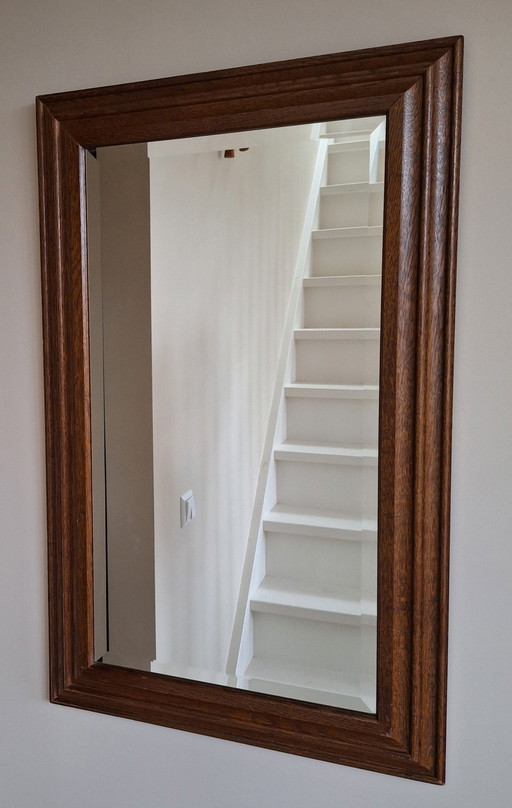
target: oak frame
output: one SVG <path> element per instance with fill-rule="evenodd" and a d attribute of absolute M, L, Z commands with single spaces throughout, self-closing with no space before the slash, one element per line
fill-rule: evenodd
<path fill-rule="evenodd" d="M 448 560 L 454 307 L 463 38 L 449 38 L 39 97 L 37 103 L 45 371 L 49 556 L 50 697 L 53 702 L 438 784 L 444 782 L 445 754 Z M 240 690 L 93 663 L 92 526 L 85 175 L 85 148 L 379 114 L 388 115 L 383 264 L 379 462 L 379 550 L 377 715 L 370 715 Z"/>

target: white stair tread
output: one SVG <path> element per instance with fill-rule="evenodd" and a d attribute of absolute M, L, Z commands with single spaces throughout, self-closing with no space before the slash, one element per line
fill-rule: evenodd
<path fill-rule="evenodd" d="M 363 182 L 356 182 L 354 183 L 345 183 L 326 185 L 321 187 L 320 192 L 321 196 L 328 195 L 332 195 L 356 193 L 379 193 L 384 191 L 384 183 L 382 182 L 373 183 Z"/>
<path fill-rule="evenodd" d="M 303 283 L 304 287 L 324 287 L 347 286 L 376 286 L 381 284 L 382 275 L 373 274 L 371 275 L 347 275 L 321 276 L 304 278 Z"/>
<path fill-rule="evenodd" d="M 373 226 L 367 226 L 345 227 L 320 229 L 311 231 L 313 239 L 341 238 L 364 237 L 380 237 L 383 233 L 383 227 L 375 225 Z"/>
<path fill-rule="evenodd" d="M 276 505 L 265 517 L 263 523 L 264 530 L 268 532 L 274 532 L 293 533 L 301 535 L 318 536 L 326 538 L 336 538 L 348 540 L 366 540 L 375 541 L 377 537 L 377 521 L 370 519 L 358 519 L 348 518 L 338 512 L 329 512 L 324 510 L 306 509 L 288 505 Z"/>
<path fill-rule="evenodd" d="M 283 460 L 303 462 L 319 462 L 346 465 L 368 465 L 373 466 L 377 465 L 378 452 L 376 448 L 360 446 L 360 445 L 353 446 L 307 442 L 290 442 L 286 441 L 274 448 L 274 460 Z"/>
<path fill-rule="evenodd" d="M 366 340 L 379 339 L 380 335 L 380 328 L 303 328 L 295 330 L 294 334 L 295 340 Z"/>
<path fill-rule="evenodd" d="M 375 712 L 375 695 L 362 693 L 359 676 L 351 676 L 337 670 L 310 667 L 269 660 L 259 657 L 253 657 L 244 677 L 260 683 L 268 683 L 263 692 L 266 692 L 321 704 L 325 704 L 368 712 Z M 259 689 L 257 686 L 250 689 Z"/>
<path fill-rule="evenodd" d="M 360 589 L 341 588 L 282 578 L 265 577 L 251 597 L 251 610 L 256 611 L 304 619 L 339 623 L 347 625 L 374 625 L 376 618 L 376 601 L 363 597 Z"/>
<path fill-rule="evenodd" d="M 369 142 L 372 129 L 361 129 L 363 130 L 343 131 L 322 132 L 319 136 L 323 139 L 335 139 L 342 138 L 344 143 L 351 142 Z"/>
<path fill-rule="evenodd" d="M 304 383 L 293 383 L 285 386 L 285 393 L 286 397 L 307 397 L 351 399 L 378 399 L 379 395 L 379 389 L 378 385 L 346 385 L 326 384 Z"/>
<path fill-rule="evenodd" d="M 364 150 L 369 151 L 370 143 L 370 134 L 364 136 L 366 137 L 345 139 L 341 141 L 328 144 L 328 152 L 329 154 L 345 152 L 360 151 Z"/>

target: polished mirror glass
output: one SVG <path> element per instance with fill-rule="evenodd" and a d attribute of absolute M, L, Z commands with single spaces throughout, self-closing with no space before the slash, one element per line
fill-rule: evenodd
<path fill-rule="evenodd" d="M 95 657 L 97 661 L 372 713 L 376 708 L 377 530 L 377 471 L 382 247 L 386 116 L 375 116 L 221 135 L 94 149 L 87 154 L 88 225 L 95 535 Z"/>

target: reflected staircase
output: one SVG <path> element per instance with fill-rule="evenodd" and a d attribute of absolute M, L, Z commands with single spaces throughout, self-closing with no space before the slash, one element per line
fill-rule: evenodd
<path fill-rule="evenodd" d="M 311 275 L 303 280 L 300 327 L 295 329 L 291 355 L 292 379 L 283 388 L 280 440 L 274 445 L 272 472 L 269 477 L 275 504 L 264 513 L 251 581 L 236 662 L 236 685 L 252 690 L 366 712 L 376 711 L 376 537 L 380 289 L 382 238 L 384 126 L 382 118 L 326 124 L 322 136 L 329 138 L 324 177 L 318 200 L 317 229 L 311 233 Z"/>

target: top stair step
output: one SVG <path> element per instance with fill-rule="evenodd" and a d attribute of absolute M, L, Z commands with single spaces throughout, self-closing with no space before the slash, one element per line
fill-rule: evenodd
<path fill-rule="evenodd" d="M 375 131 L 385 120 L 385 116 L 366 116 L 360 118 L 351 120 L 343 119 L 333 120 L 325 122 L 320 136 L 326 138 L 335 138 L 339 137 L 348 138 L 356 138 L 360 136 L 370 137 L 371 133 Z"/>
<path fill-rule="evenodd" d="M 366 135 L 362 134 L 358 139 L 350 136 L 346 138 L 335 140 L 337 141 L 328 145 L 328 154 L 340 153 L 369 151 L 370 145 L 370 134 Z"/>
<path fill-rule="evenodd" d="M 285 393 L 286 397 L 328 398 L 353 399 L 378 399 L 379 395 L 379 389 L 378 385 L 321 384 L 313 383 L 301 383 L 295 382 L 285 386 Z"/>
<path fill-rule="evenodd" d="M 293 337 L 297 340 L 378 340 L 380 337 L 380 328 L 370 327 L 364 327 L 360 328 L 308 328 L 296 329 Z"/>
<path fill-rule="evenodd" d="M 344 143 L 354 143 L 358 142 L 369 143 L 372 130 L 370 129 L 360 129 L 362 130 L 344 131 L 333 131 L 320 133 L 320 138 L 325 139 L 329 139 Z"/>
<path fill-rule="evenodd" d="M 357 227 L 351 227 L 329 228 L 321 229 L 312 231 L 312 235 L 313 239 L 342 238 L 382 237 L 383 231 L 383 226 L 359 226 Z"/>
<path fill-rule="evenodd" d="M 327 132 L 321 132 L 320 137 L 324 140 L 335 140 L 339 143 L 369 143 L 372 131 L 371 129 L 355 129 L 351 132 L 343 132 L 339 131 Z"/>
<path fill-rule="evenodd" d="M 315 287 L 313 288 L 324 287 L 349 286 L 377 286 L 381 284 L 382 276 L 378 274 L 364 275 L 344 275 L 322 276 L 316 276 L 304 278 L 303 285 L 306 288 Z"/>
<path fill-rule="evenodd" d="M 322 186 L 320 190 L 321 196 L 340 195 L 356 193 L 379 193 L 384 191 L 384 183 L 382 182 L 371 183 L 367 182 L 353 182 L 351 183 L 341 183 Z"/>

